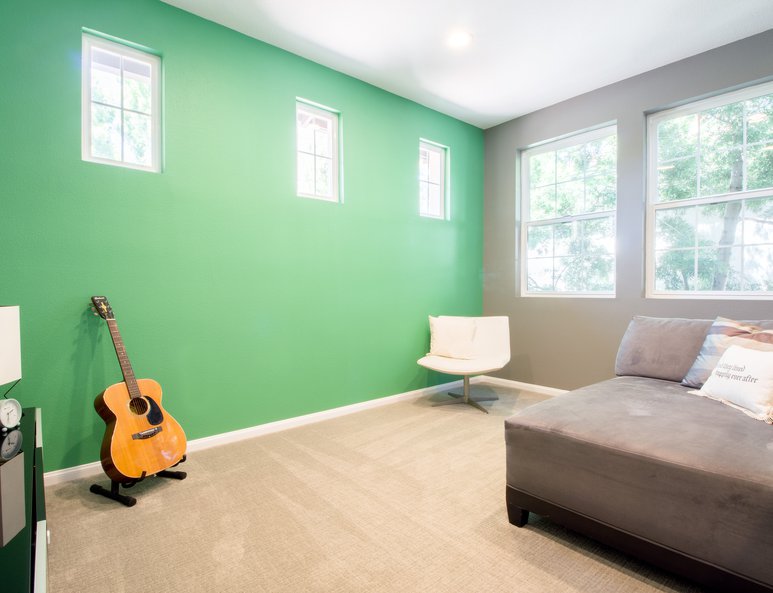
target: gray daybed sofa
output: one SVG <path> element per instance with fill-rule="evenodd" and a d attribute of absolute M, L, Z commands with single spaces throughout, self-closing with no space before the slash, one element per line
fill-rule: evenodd
<path fill-rule="evenodd" d="M 773 427 L 718 401 L 688 393 L 690 388 L 679 384 L 697 357 L 712 321 L 637 317 L 629 325 L 618 352 L 615 378 L 585 387 L 526 408 L 505 422 L 507 466 L 507 506 L 510 523 L 523 527 L 532 511 L 652 563 L 722 591 L 773 591 Z M 773 329 L 773 322 L 754 322 L 766 329 Z"/>

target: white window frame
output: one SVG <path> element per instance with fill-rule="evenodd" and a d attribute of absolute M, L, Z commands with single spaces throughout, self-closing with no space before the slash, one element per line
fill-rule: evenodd
<path fill-rule="evenodd" d="M 296 98 L 296 195 L 300 197 L 309 198 L 330 202 L 343 203 L 341 155 L 342 151 L 340 139 L 341 135 L 341 116 L 340 112 L 332 108 L 300 98 Z M 298 144 L 298 119 L 300 113 L 325 119 L 330 122 L 331 136 L 331 170 L 333 175 L 332 184 L 332 196 L 327 196 L 317 192 L 316 176 L 314 193 L 301 191 L 299 182 L 300 160 L 300 154 L 311 155 L 315 160 L 319 158 L 329 158 L 318 153 L 316 149 L 311 153 L 301 150 Z"/>
<path fill-rule="evenodd" d="M 530 204 L 530 175 L 529 158 L 547 152 L 553 152 L 561 149 L 584 144 L 591 141 L 617 134 L 617 125 L 613 123 L 534 144 L 520 152 L 520 199 L 521 203 L 519 232 L 520 236 L 520 256 L 518 260 L 520 267 L 519 281 L 520 285 L 520 296 L 532 298 L 616 298 L 616 246 L 613 255 L 614 260 L 613 283 L 614 288 L 610 291 L 529 291 L 528 282 L 528 230 L 529 226 L 553 225 L 561 223 L 611 217 L 611 223 L 616 235 L 617 205 L 617 194 L 614 209 L 533 221 L 529 220 Z M 615 172 L 617 175 L 617 158 Z"/>
<path fill-rule="evenodd" d="M 691 102 L 681 106 L 651 114 L 647 118 L 647 181 L 645 297 L 655 299 L 702 299 L 725 300 L 773 300 L 773 291 L 697 291 L 657 290 L 655 286 L 656 278 L 656 265 L 655 224 L 657 212 L 670 209 L 747 200 L 766 197 L 773 197 L 773 188 L 723 193 L 686 199 L 658 202 L 658 151 L 657 134 L 658 124 L 666 120 L 685 116 L 718 107 L 751 99 L 773 93 L 773 83 L 765 83 L 726 93 L 702 100 Z M 746 168 L 746 159 L 744 160 L 743 184 L 747 183 Z M 699 163 L 700 149 L 699 142 L 696 155 Z M 747 145 L 745 141 L 743 147 L 744 157 Z"/>
<path fill-rule="evenodd" d="M 423 217 L 445 220 L 449 219 L 450 208 L 449 207 L 449 195 L 450 151 L 449 147 L 443 145 L 420 137 L 419 146 L 420 159 L 422 152 L 429 152 L 434 153 L 440 156 L 440 170 L 437 179 L 430 179 L 428 174 L 426 179 L 422 178 L 421 171 L 421 167 L 419 167 L 418 181 L 419 197 L 419 215 Z M 421 189 L 422 185 L 439 187 L 440 205 L 439 211 L 432 211 L 423 208 L 421 201 Z"/>
<path fill-rule="evenodd" d="M 162 167 L 161 116 L 161 58 L 156 54 L 140 50 L 125 44 L 103 38 L 83 31 L 82 36 L 82 160 L 92 162 L 159 173 Z M 149 64 L 151 71 L 151 160 L 150 166 L 123 161 L 123 125 L 121 134 L 122 158 L 117 160 L 92 155 L 92 145 L 91 112 L 92 108 L 91 91 L 91 48 L 96 48 L 118 54 L 123 57 Z M 121 106 L 110 106 L 120 109 L 122 121 L 126 112 L 131 112 L 123 104 L 123 84 Z M 123 77 L 123 66 L 120 71 Z"/>

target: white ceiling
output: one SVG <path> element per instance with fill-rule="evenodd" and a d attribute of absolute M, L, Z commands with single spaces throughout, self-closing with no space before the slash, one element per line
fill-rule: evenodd
<path fill-rule="evenodd" d="M 743 38 L 773 28 L 773 0 L 320 0 L 163 0 L 172 5 L 350 75 L 484 129 L 588 91 Z M 464 50 L 447 48 L 444 40 L 456 29 L 465 29 L 473 36 L 471 45 Z"/>

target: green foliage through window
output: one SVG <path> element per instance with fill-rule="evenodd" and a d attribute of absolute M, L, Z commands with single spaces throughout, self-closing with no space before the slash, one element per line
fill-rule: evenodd
<path fill-rule="evenodd" d="M 84 70 L 85 76 L 84 99 L 89 116 L 84 125 L 88 123 L 89 127 L 85 136 L 84 156 L 87 160 L 112 161 L 118 164 L 154 170 L 159 170 L 158 146 L 154 146 L 154 138 L 157 134 L 159 112 L 158 95 L 158 57 L 115 43 L 100 38 L 84 35 Z"/>
<path fill-rule="evenodd" d="M 773 294 L 773 96 L 771 85 L 749 90 L 651 116 L 649 141 L 654 143 L 650 165 L 651 287 L 656 294 L 757 295 Z"/>
<path fill-rule="evenodd" d="M 298 101 L 296 105 L 297 180 L 297 192 L 300 196 L 317 198 L 329 201 L 338 201 L 338 114 Z"/>
<path fill-rule="evenodd" d="M 522 257 L 524 289 L 527 294 L 586 294 L 609 295 L 615 292 L 615 213 L 617 198 L 617 145 L 615 128 L 611 127 L 577 135 L 569 139 L 550 143 L 525 151 L 522 156 L 523 233 L 525 240 L 524 257 Z"/>

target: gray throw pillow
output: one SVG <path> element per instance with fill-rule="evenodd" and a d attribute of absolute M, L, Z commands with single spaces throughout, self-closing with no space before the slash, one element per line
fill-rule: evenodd
<path fill-rule="evenodd" d="M 680 382 L 691 367 L 700 349 L 712 321 L 703 319 L 662 318 L 635 316 L 630 323 L 622 339 L 618 352 L 615 365 L 615 375 L 642 376 Z"/>

